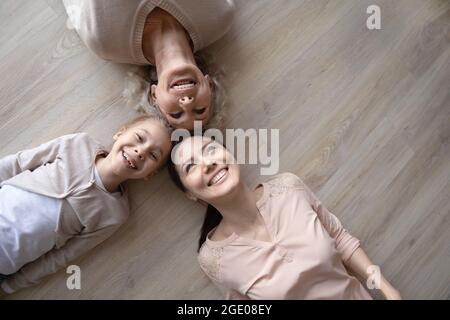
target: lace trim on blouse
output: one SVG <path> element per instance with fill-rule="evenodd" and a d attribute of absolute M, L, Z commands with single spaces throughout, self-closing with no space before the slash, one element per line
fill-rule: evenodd
<path fill-rule="evenodd" d="M 302 182 L 298 177 L 293 174 L 287 173 L 277 176 L 275 179 L 267 181 L 267 185 L 269 186 L 270 190 L 270 195 L 275 196 L 283 194 L 290 190 L 294 189 L 298 190 L 300 189 L 304 189 L 304 186 Z"/>
<path fill-rule="evenodd" d="M 204 244 L 201 249 L 198 259 L 200 264 L 207 275 L 214 280 L 218 282 L 221 282 L 220 262 L 222 255 L 223 257 L 223 253 L 224 247 L 211 248 Z"/>

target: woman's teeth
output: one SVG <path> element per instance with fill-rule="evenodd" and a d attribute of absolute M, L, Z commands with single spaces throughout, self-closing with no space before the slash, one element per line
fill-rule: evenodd
<path fill-rule="evenodd" d="M 195 85 L 196 84 L 195 81 L 189 80 L 181 80 L 172 85 L 172 89 L 173 88 L 177 90 L 183 90 L 191 88 L 193 88 Z"/>
<path fill-rule="evenodd" d="M 211 178 L 210 186 L 215 184 L 222 180 L 222 178 L 226 175 L 227 171 L 226 169 L 221 169 L 217 174 L 216 173 L 212 179 Z"/>
<path fill-rule="evenodd" d="M 128 167 L 132 169 L 137 169 L 137 167 L 128 159 L 128 155 L 123 151 L 122 150 L 122 154 L 124 158 L 125 158 L 128 163 Z"/>

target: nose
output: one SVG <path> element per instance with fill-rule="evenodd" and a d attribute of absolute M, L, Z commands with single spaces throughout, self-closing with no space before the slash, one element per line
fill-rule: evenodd
<path fill-rule="evenodd" d="M 135 154 L 136 153 L 140 160 L 144 160 L 143 159 L 142 151 L 140 149 L 136 148 L 134 150 Z"/>
<path fill-rule="evenodd" d="M 213 169 L 217 164 L 215 160 L 214 159 L 210 159 L 206 157 L 204 159 L 204 171 L 207 172 L 211 169 Z"/>
<path fill-rule="evenodd" d="M 180 97 L 179 100 L 180 105 L 186 105 L 190 104 L 194 101 L 194 97 L 184 96 L 185 97 Z"/>

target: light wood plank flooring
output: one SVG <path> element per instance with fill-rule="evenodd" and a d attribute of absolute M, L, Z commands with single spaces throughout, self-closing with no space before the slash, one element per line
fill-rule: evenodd
<path fill-rule="evenodd" d="M 362 243 L 364 249 L 406 299 L 450 299 L 450 2 L 445 0 L 283 0 L 236 0 L 238 11 L 234 25 L 226 36 L 206 50 L 224 72 L 224 83 L 228 93 L 227 128 L 280 128 L 280 171 L 290 171 L 302 176 L 325 204 Z M 0 8 L 0 157 L 68 133 L 86 131 L 108 146 L 118 126 L 136 114 L 132 107 L 127 107 L 122 97 L 127 72 L 135 67 L 102 61 L 89 52 L 73 30 L 66 28 L 66 15 L 59 0 L 1 0 Z M 197 237 L 203 214 L 202 207 L 184 198 L 163 172 L 151 180 L 130 183 L 132 217 L 115 235 L 78 261 L 82 271 L 82 290 L 69 291 L 66 287 L 67 274 L 62 270 L 42 283 L 7 297 L 13 299 L 123 299 L 216 299 L 222 296 L 202 273 L 196 262 Z M 381 30 L 370 31 L 366 27 L 366 7 L 375 3 L 381 7 Z M 255 182 L 259 173 L 258 165 L 245 165 L 243 169 L 244 176 L 251 185 Z"/>

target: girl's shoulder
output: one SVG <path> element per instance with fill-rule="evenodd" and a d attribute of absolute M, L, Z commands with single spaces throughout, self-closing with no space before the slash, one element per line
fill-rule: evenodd
<path fill-rule="evenodd" d="M 82 150 L 82 147 L 86 147 L 89 151 L 93 151 L 102 150 L 106 151 L 106 148 L 96 139 L 92 137 L 92 136 L 85 132 L 76 132 L 78 133 L 69 134 L 62 137 L 72 146 L 76 146 L 77 150 Z"/>
<path fill-rule="evenodd" d="M 71 146 L 76 145 L 80 143 L 82 143 L 87 144 L 85 143 L 94 144 L 98 144 L 88 133 L 84 132 L 75 132 L 77 133 L 72 133 L 61 136 L 60 137 L 55 140 L 57 140 L 61 143 Z"/>

